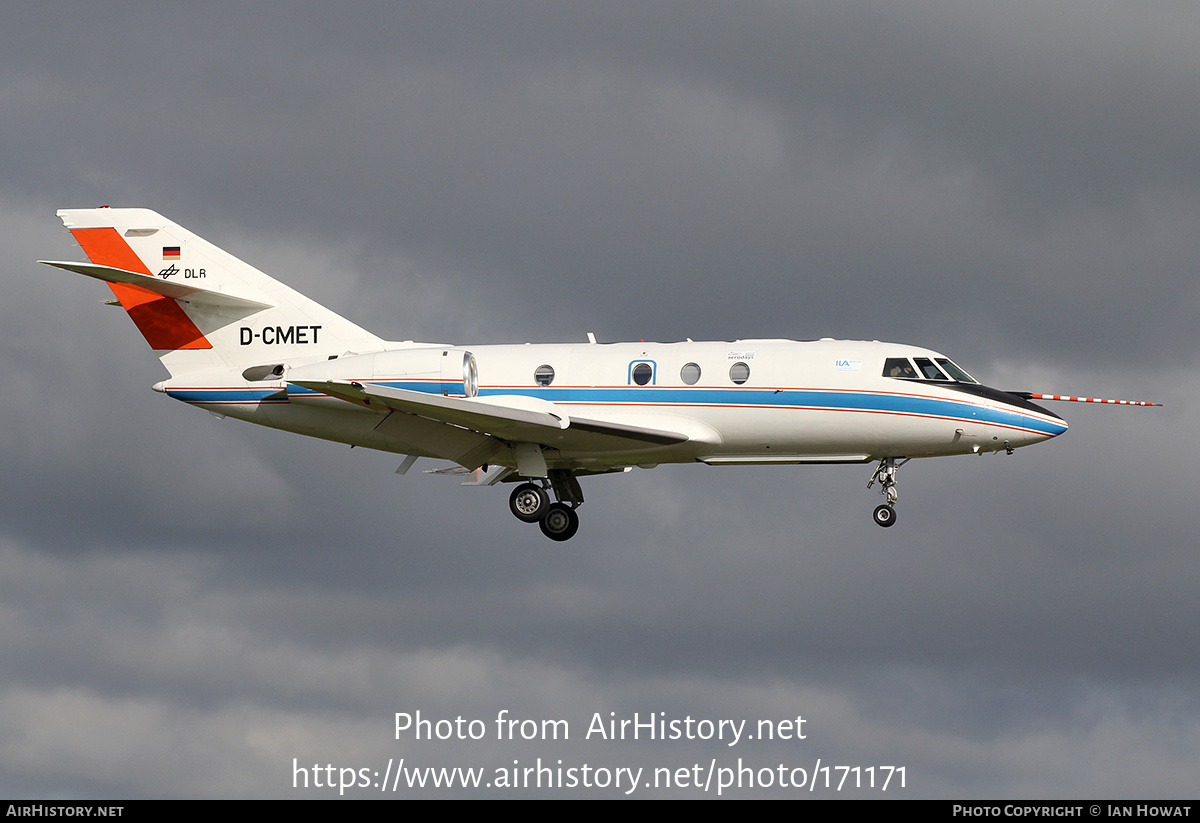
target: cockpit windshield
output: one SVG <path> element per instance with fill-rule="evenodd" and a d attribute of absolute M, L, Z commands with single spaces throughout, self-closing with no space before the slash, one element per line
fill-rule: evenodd
<path fill-rule="evenodd" d="M 953 381 L 965 383 L 977 384 L 977 381 L 948 358 L 942 357 L 931 358 L 925 357 L 916 357 L 911 360 L 906 357 L 891 357 L 885 359 L 882 375 L 884 376 L 904 379 L 940 381 L 946 382 Z M 913 363 L 917 364 L 915 369 Z"/>
<path fill-rule="evenodd" d="M 917 379 L 918 375 L 907 358 L 887 358 L 884 365 L 883 376 L 911 379 Z"/>
<path fill-rule="evenodd" d="M 926 379 L 935 380 L 948 380 L 939 368 L 928 358 L 919 357 L 914 359 L 917 366 Z"/>
<path fill-rule="evenodd" d="M 978 382 L 952 361 L 944 357 L 939 357 L 935 359 L 951 376 L 955 380 L 959 382 L 977 384 Z"/>

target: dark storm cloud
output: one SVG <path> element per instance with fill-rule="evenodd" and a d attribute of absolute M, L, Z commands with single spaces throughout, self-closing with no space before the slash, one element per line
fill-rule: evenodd
<path fill-rule="evenodd" d="M 1106 15 L 998 4 L 970 10 L 924 4 L 896 12 L 860 4 L 763 5 L 734 15 L 726 5 L 689 4 L 684 13 L 667 4 L 582 10 L 540 4 L 415 6 L 336 15 L 318 7 L 204 13 L 131 7 L 117 14 L 85 13 L 71 24 L 89 35 L 73 49 L 30 68 L 31 35 L 14 44 L 11 133 L 46 160 L 23 165 L 26 180 L 90 179 L 97 194 L 186 209 L 207 199 L 196 215 L 264 229 L 290 227 L 375 252 L 372 281 L 387 277 L 390 256 L 404 254 L 454 294 L 464 332 L 523 340 L 531 327 L 550 339 L 580 336 L 580 325 L 605 321 L 611 337 L 816 336 L 905 337 L 930 331 L 913 317 L 932 305 L 966 329 L 984 321 L 1041 344 L 1074 349 L 1077 315 L 1126 337 L 1148 306 L 1144 288 L 1190 271 L 1197 216 L 1190 142 L 1197 120 L 1194 59 L 1181 40 L 1178 13 L 1113 7 Z M 753 321 L 713 310 L 712 291 L 732 284 Z M 513 290 L 536 296 L 550 319 L 503 298 Z M 1046 294 L 1072 297 L 1084 310 L 1064 316 Z M 1194 338 L 1183 313 L 1164 318 L 1174 332 Z M 1083 234 L 1096 259 L 1074 257 Z"/>
<path fill-rule="evenodd" d="M 157 6 L 16 8 L 0 34 L 5 290 L 0 306 L 4 495 L 0 502 L 0 645 L 9 664 L 0 683 L 2 786 L 12 794 L 281 795 L 290 792 L 290 758 L 384 762 L 390 756 L 497 764 L 513 757 L 624 757 L 650 766 L 728 756 L 908 764 L 914 794 L 986 796 L 1179 795 L 1195 771 L 1197 730 L 1191 446 L 1185 434 L 1196 407 L 1197 101 L 1196 14 L 1185 6 L 980 4 L 555 4 Z M 589 480 L 579 537 L 553 546 L 506 514 L 503 489 L 460 489 L 452 478 L 391 474 L 399 459 L 214 419 L 148 390 L 163 372 L 102 285 L 30 262 L 80 256 L 53 209 L 101 204 L 150 206 L 386 337 L 466 342 L 755 336 L 892 338 L 941 348 L 999 388 L 1162 399 L 1165 409 L 1055 408 L 1073 424 L 1065 438 L 1016 455 L 913 463 L 901 470 L 900 524 L 885 532 L 869 522 L 868 467 L 729 469 L 669 467 Z M 663 711 L 751 718 L 811 714 L 812 743 L 750 750 L 692 744 L 675 748 L 431 746 L 393 740 L 391 713 L 412 710 L 490 718 L 502 707 L 525 717 L 567 717 L 581 733 L 593 712 Z"/>

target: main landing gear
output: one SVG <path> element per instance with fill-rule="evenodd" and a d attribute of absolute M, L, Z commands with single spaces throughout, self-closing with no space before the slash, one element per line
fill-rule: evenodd
<path fill-rule="evenodd" d="M 548 495 L 545 490 L 531 483 L 525 483 L 520 485 L 515 489 L 510 497 L 510 509 L 517 518 L 523 522 L 529 523 L 538 522 L 543 518 L 550 503 Z"/>
<path fill-rule="evenodd" d="M 542 486 L 527 482 L 518 485 L 510 497 L 510 509 L 517 518 L 528 523 L 537 522 L 542 532 L 546 537 L 559 542 L 568 540 L 576 534 L 579 526 L 579 519 L 575 510 L 583 501 L 582 491 L 574 474 L 566 470 L 549 470 L 549 482 L 544 481 Z M 555 493 L 556 502 L 550 502 L 547 486 Z"/>
<path fill-rule="evenodd" d="M 880 527 L 891 527 L 896 521 L 896 515 L 894 507 L 898 497 L 896 478 L 898 468 L 908 462 L 909 458 L 898 459 L 893 457 L 886 457 L 881 459 L 875 472 L 866 487 L 870 489 L 877 480 L 880 484 L 880 494 L 885 495 L 887 503 L 876 507 L 873 513 L 873 519 Z"/>

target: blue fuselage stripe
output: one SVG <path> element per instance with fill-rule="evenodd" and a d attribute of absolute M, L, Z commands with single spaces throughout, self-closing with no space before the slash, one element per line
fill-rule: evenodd
<path fill-rule="evenodd" d="M 515 395 L 532 397 L 555 403 L 575 405 L 619 405 L 624 406 L 746 408 L 865 412 L 942 418 L 1017 428 L 1052 436 L 1060 434 L 1067 429 L 1064 423 L 1032 415 L 1019 409 L 980 405 L 953 399 L 895 393 L 849 390 L 795 389 L 633 387 L 513 387 L 479 388 L 480 396 Z M 279 387 L 261 388 L 169 389 L 167 394 L 188 403 L 205 404 L 278 402 L 287 397 L 321 396 L 320 392 L 288 383 L 285 395 Z M 437 381 L 370 380 L 374 384 L 429 394 L 462 394 L 462 383 Z"/>
<path fill-rule="evenodd" d="M 766 408 L 866 412 L 936 417 L 1022 428 L 1053 436 L 1066 431 L 1064 423 L 1042 419 L 1019 410 L 984 406 L 952 399 L 881 392 L 804 389 L 702 388 L 665 388 L 650 386 L 646 387 L 586 388 L 568 387 L 479 389 L 481 395 L 519 395 L 539 398 L 553 403 L 591 405 L 647 405 L 681 407 L 696 406 L 742 408 Z"/>

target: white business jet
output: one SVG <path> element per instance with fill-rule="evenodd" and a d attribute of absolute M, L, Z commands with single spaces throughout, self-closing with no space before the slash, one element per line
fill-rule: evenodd
<path fill-rule="evenodd" d="M 578 530 L 577 508 L 583 501 L 579 477 L 671 463 L 697 462 L 716 466 L 878 462 L 871 479 L 886 500 L 874 510 L 875 523 L 888 528 L 896 522 L 897 469 L 911 458 L 1007 451 L 1053 438 L 1068 430 L 1064 420 L 1030 401 L 1037 399 L 1155 405 L 1151 403 L 999 391 L 982 385 L 950 359 L 929 349 L 890 343 L 831 339 L 599 344 L 589 332 L 589 343 L 461 346 L 383 340 L 150 210 L 102 207 L 57 212 L 91 262 L 40 262 L 105 281 L 171 375 L 153 388 L 216 414 L 329 440 L 407 455 L 397 472 L 405 473 L 419 457 L 449 459 L 473 486 L 515 481 L 509 508 L 555 541 L 569 540 Z"/>

